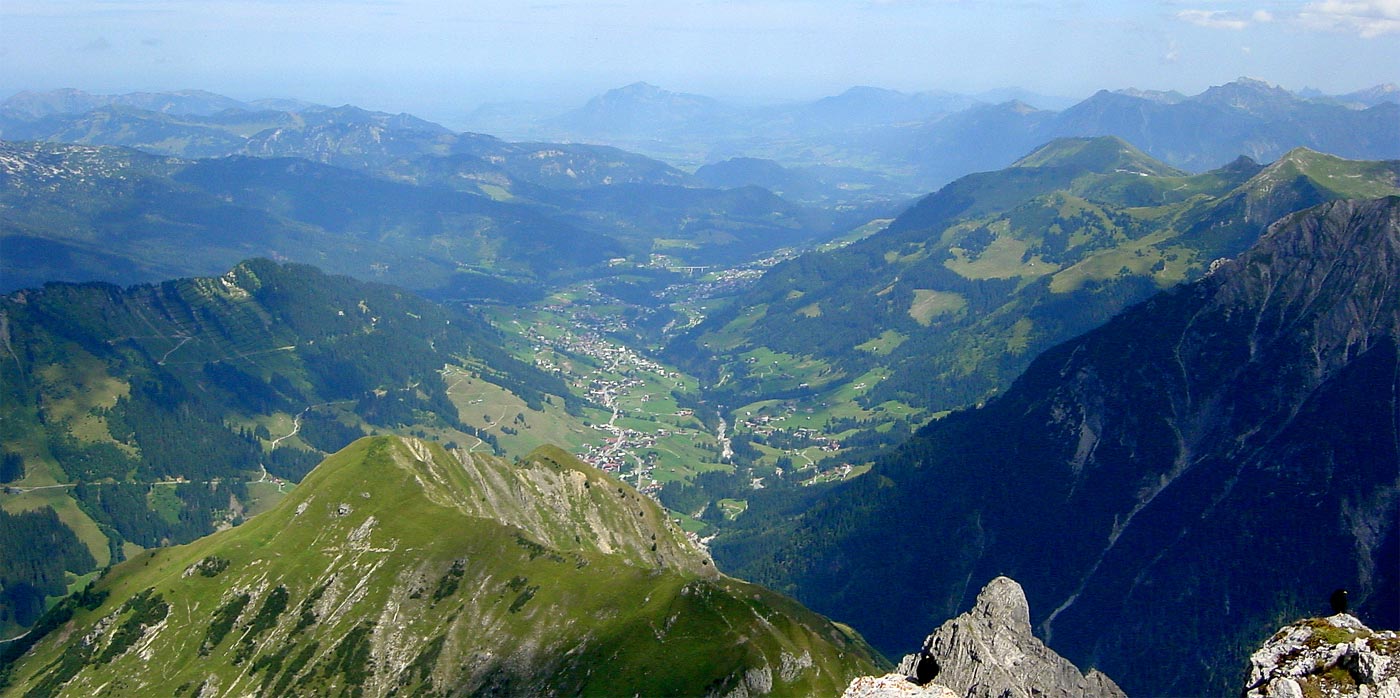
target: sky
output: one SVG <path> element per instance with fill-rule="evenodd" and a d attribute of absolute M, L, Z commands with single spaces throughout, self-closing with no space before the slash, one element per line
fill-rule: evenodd
<path fill-rule="evenodd" d="M 1233 0 L 1066 1 L 1006 0 L 618 0 L 611 2 L 503 0 L 0 0 L 0 93 L 71 87 L 104 94 L 201 88 L 242 99 L 287 97 L 450 119 L 483 103 L 507 101 L 580 102 L 607 89 L 642 80 L 676 91 L 747 101 L 809 100 L 861 84 L 910 91 L 939 89 L 971 94 L 1008 86 L 1078 99 L 1101 89 L 1137 88 L 1181 91 L 1189 95 L 1245 75 L 1295 90 L 1312 86 L 1334 95 L 1400 79 L 1400 0 L 1321 0 L 1240 2 Z"/>

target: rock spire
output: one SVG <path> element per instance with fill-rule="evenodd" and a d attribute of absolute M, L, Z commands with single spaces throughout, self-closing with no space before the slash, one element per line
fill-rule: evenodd
<path fill-rule="evenodd" d="M 1110 678 L 1094 669 L 1085 674 L 1033 635 L 1028 604 L 1020 584 L 1006 577 L 996 577 L 984 587 L 970 611 L 946 622 L 926 639 L 920 652 L 905 656 L 896 673 L 881 677 L 863 677 L 851 683 L 844 698 L 891 698 L 899 696 L 935 698 L 1058 698 L 1063 697 L 1122 698 L 1126 695 Z M 920 686 L 915 677 L 927 676 L 931 681 Z"/>

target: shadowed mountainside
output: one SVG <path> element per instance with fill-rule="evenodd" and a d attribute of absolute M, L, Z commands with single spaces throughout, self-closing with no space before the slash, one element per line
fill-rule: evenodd
<path fill-rule="evenodd" d="M 999 399 L 930 424 L 868 474 L 837 488 L 768 537 L 720 539 L 713 547 L 720 562 L 736 572 L 794 594 L 817 610 L 853 620 L 879 648 L 907 647 L 918 639 L 910 617 L 932 622 L 952 615 L 984 580 L 1007 573 L 1025 585 L 1036 625 L 1049 643 L 1077 664 L 1098 666 L 1133 694 L 1199 694 L 1238 690 L 1236 672 L 1257 639 L 1286 619 L 1314 610 L 1334 587 L 1352 588 L 1358 613 L 1384 626 L 1397 625 L 1400 558 L 1400 357 L 1400 197 L 1333 202 L 1286 217 L 1239 259 L 1218 264 L 1205 279 L 1152 297 L 1090 333 L 1045 352 Z"/>

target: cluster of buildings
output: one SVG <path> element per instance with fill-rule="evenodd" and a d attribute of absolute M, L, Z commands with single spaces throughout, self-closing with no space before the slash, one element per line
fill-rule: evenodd
<path fill-rule="evenodd" d="M 774 447 L 790 450 L 818 447 L 822 452 L 833 453 L 841 449 L 841 443 L 831 435 L 821 430 L 808 427 L 798 427 L 794 428 L 781 426 L 780 422 L 796 412 L 796 407 L 791 403 L 783 403 L 781 408 L 785 413 L 778 415 L 761 413 L 756 415 L 747 414 L 740 419 L 738 426 L 749 432 L 762 437 L 764 443 Z"/>
<path fill-rule="evenodd" d="M 628 478 L 635 476 L 635 486 L 644 493 L 660 488 L 650 477 L 656 462 L 645 454 L 655 447 L 658 439 L 671 435 L 673 431 L 660 423 L 655 430 L 643 431 L 617 424 L 618 418 L 625 416 L 621 402 L 627 398 L 646 403 L 650 398 L 643 375 L 648 374 L 679 382 L 680 374 L 617 343 L 610 341 L 599 332 L 591 329 L 583 332 L 567 332 L 552 340 L 539 332 L 531 332 L 530 337 L 537 356 L 546 349 L 588 357 L 597 364 L 598 370 L 591 375 L 580 375 L 574 371 L 567 371 L 573 378 L 575 387 L 583 390 L 591 402 L 611 411 L 608 422 L 590 425 L 607 435 L 601 443 L 588 446 L 579 457 L 593 466 L 616 474 L 628 469 Z M 547 370 L 566 374 L 564 368 L 544 359 L 536 360 Z M 574 319 L 588 321 L 576 314 Z"/>

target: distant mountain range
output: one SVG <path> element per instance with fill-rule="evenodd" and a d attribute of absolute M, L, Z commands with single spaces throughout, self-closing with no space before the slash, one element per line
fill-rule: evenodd
<path fill-rule="evenodd" d="M 543 186 L 585 187 L 608 183 L 688 184 L 685 174 L 654 160 L 608 147 L 564 144 L 511 144 L 487 135 L 453 132 L 440 125 L 409 115 L 367 111 L 353 106 L 270 109 L 250 104 L 211 112 L 195 108 L 161 109 L 159 94 L 100 98 L 61 90 L 57 93 L 22 93 L 0 104 L 0 138 L 76 144 L 125 146 L 160 155 L 189 158 L 247 155 L 262 157 L 295 157 L 354 169 L 392 172 L 399 178 L 413 179 L 412 161 L 426 157 L 449 158 L 458 169 L 451 174 L 460 179 L 504 183 L 517 180 Z M 73 108 L 46 111 L 34 104 L 57 100 Z M 183 93 L 173 93 L 166 101 L 184 105 Z"/>
<path fill-rule="evenodd" d="M 586 187 L 619 182 L 696 186 L 701 182 L 645 158 L 579 143 L 609 145 L 654 157 L 689 171 L 735 158 L 768 160 L 805 178 L 817 167 L 816 185 L 784 189 L 787 198 L 816 203 L 899 199 L 927 192 L 968 173 L 1004 168 L 1022 154 L 1057 137 L 1118 136 L 1165 163 L 1197 173 L 1222 166 L 1242 155 L 1266 163 L 1299 146 L 1354 159 L 1400 159 L 1400 88 L 1386 84 L 1340 96 L 1291 92 L 1258 80 L 1243 78 L 1194 95 L 1134 89 L 1100 92 L 1078 103 L 1009 90 L 972 96 L 943 92 L 910 93 L 858 86 L 838 95 L 785 105 L 750 107 L 638 83 L 608 91 L 575 108 L 487 105 L 465 120 L 468 128 L 524 141 L 516 145 L 473 133 L 461 134 L 406 114 L 395 115 L 282 100 L 239 101 L 199 91 L 97 96 L 74 90 L 20 93 L 0 104 L 0 138 L 127 146 L 167 155 L 202 157 L 238 154 L 299 157 L 421 181 L 415 160 L 430 155 L 450 159 L 432 168 L 441 181 L 458 188 L 525 182 L 555 187 Z M 772 176 L 724 180 L 728 186 L 768 186 Z"/>
<path fill-rule="evenodd" d="M 266 157 L 236 156 L 192 161 L 115 147 L 0 141 L 0 290 L 12 290 L 56 280 L 134 283 L 185 275 L 212 274 L 253 255 L 294 260 L 367 279 L 389 281 L 441 297 L 518 299 L 532 295 L 539 284 L 587 273 L 617 257 L 649 264 L 655 251 L 683 264 L 734 262 L 781 246 L 806 243 L 868 219 L 865 211 L 827 212 L 791 203 L 755 187 L 722 190 L 680 185 L 691 178 L 658 162 L 601 147 L 518 146 L 490 140 L 493 154 L 412 155 L 428 148 L 422 141 L 462 138 L 418 130 L 397 130 L 367 121 L 338 121 L 265 137 Z M 285 150 L 313 160 L 270 155 Z"/>
<path fill-rule="evenodd" d="M 724 568 L 793 594 L 819 611 L 850 620 L 886 652 L 916 645 L 915 619 L 941 620 L 964 608 L 985 580 L 1011 573 L 1025 585 L 1033 622 L 1050 645 L 1078 665 L 1101 668 L 1133 695 L 1222 695 L 1239 691 L 1248 653 L 1285 619 L 1320 614 L 1334 588 L 1349 588 L 1357 614 L 1384 628 L 1400 626 L 1400 407 L 1400 295 L 1400 196 L 1364 201 L 1334 201 L 1283 217 L 1245 255 L 1215 264 L 1206 278 L 1156 295 L 1094 330 L 1044 352 L 1000 398 L 932 422 L 861 477 L 813 498 L 769 510 L 750 500 L 751 529 L 722 536 L 712 547 Z"/>
<path fill-rule="evenodd" d="M 527 282 L 569 269 L 585 268 L 626 252 L 619 242 L 569 226 L 533 208 L 437 188 L 419 187 L 303 160 L 242 158 L 193 161 L 159 157 L 121 148 L 0 142 L 0 198 L 6 205 L 0 213 L 0 242 L 6 251 L 0 263 L 7 291 L 54 281 L 101 280 L 124 283 L 215 272 L 252 255 L 317 263 L 334 272 L 398 281 L 420 290 L 436 290 L 450 295 L 483 274 L 509 275 Z"/>
<path fill-rule="evenodd" d="M 1242 155 L 1266 163 L 1299 146 L 1357 159 L 1400 159 L 1400 89 L 1387 84 L 1341 96 L 1302 95 L 1256 80 L 1244 78 L 1194 95 L 1138 90 L 1102 91 L 1061 111 L 1052 99 L 1033 105 L 1017 97 L 994 103 L 949 93 L 907 93 L 859 87 L 834 97 L 786 107 L 740 108 L 703 97 L 670 92 L 642 83 L 613 90 L 574 110 L 509 128 L 508 115 L 496 114 L 491 122 L 467 123 L 509 134 L 608 143 L 694 168 L 735 157 L 771 159 L 785 166 L 841 165 L 861 168 L 883 176 L 880 191 L 907 193 L 933 189 L 968 173 L 1002 168 L 1024 153 L 1054 138 L 1109 135 L 1120 137 L 1170 165 L 1198 172 L 1222 166 Z"/>
<path fill-rule="evenodd" d="M 308 102 L 292 99 L 264 99 L 246 102 L 202 90 L 182 90 L 167 92 L 141 92 L 118 95 L 99 95 L 69 88 L 41 92 L 23 91 L 8 97 L 0 106 L 0 111 L 10 116 L 32 119 L 86 113 L 103 107 L 120 106 L 175 115 L 208 117 L 226 111 L 305 111 L 325 108 Z"/>
<path fill-rule="evenodd" d="M 617 139 L 692 139 L 698 132 L 721 138 L 744 129 L 755 133 L 784 126 L 801 133 L 841 132 L 856 129 L 920 121 L 987 102 L 1023 99 L 1050 108 L 1072 104 L 1073 100 L 1037 95 L 1021 90 L 1004 90 L 973 96 L 942 91 L 906 92 L 868 86 L 855 86 L 839 94 L 812 100 L 760 106 L 740 106 L 702 95 L 673 92 L 643 81 L 608 91 L 575 108 L 543 107 L 527 108 L 493 104 L 483 105 L 466 116 L 464 123 L 468 128 L 515 138 L 536 138 L 554 134 L 601 139 L 602 143 Z"/>

